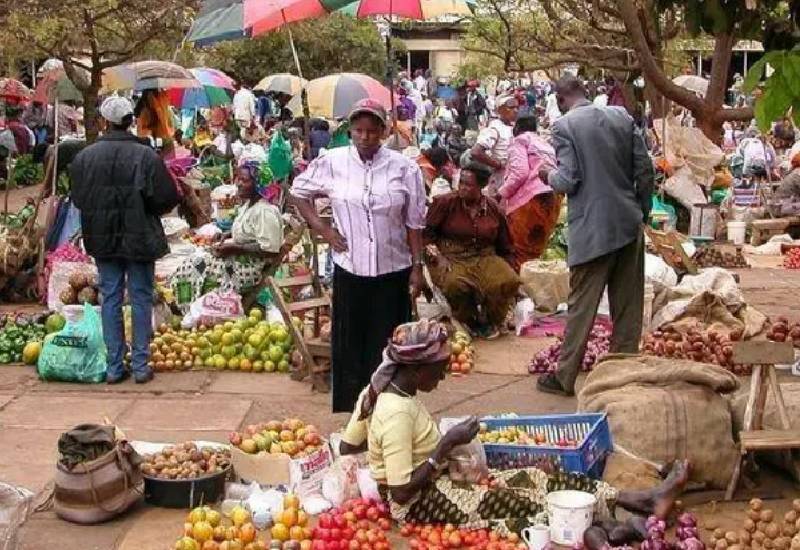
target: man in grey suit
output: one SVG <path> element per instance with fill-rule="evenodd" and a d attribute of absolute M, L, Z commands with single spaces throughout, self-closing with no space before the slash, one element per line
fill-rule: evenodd
<path fill-rule="evenodd" d="M 552 127 L 552 138 L 558 161 L 558 168 L 544 167 L 539 174 L 557 192 L 568 195 L 568 262 L 570 269 L 570 287 L 568 319 L 557 373 L 538 378 L 537 386 L 540 391 L 573 396 L 576 380 L 599 303 L 607 285 L 613 328 L 610 352 L 637 353 L 642 329 L 644 278 L 644 249 L 643 226 L 649 217 L 654 170 L 643 136 L 630 115 L 622 107 L 598 107 L 588 101 L 582 83 L 570 75 L 560 80 L 557 86 L 558 107 L 565 113 Z"/>

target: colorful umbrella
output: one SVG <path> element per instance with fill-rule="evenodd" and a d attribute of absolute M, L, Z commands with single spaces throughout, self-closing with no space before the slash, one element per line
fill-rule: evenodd
<path fill-rule="evenodd" d="M 190 109 L 207 108 L 231 104 L 231 94 L 227 91 L 235 88 L 233 79 L 221 71 L 208 68 L 196 68 L 189 70 L 200 84 L 201 88 L 172 88 L 168 90 L 170 102 L 173 106 L 184 109 Z"/>
<path fill-rule="evenodd" d="M 426 20 L 447 15 L 463 16 L 472 14 L 473 10 L 474 0 L 358 0 L 339 10 L 355 17 L 365 17 L 379 15 L 393 16 L 417 20 Z"/>
<path fill-rule="evenodd" d="M 388 110 L 391 106 L 390 92 L 383 84 L 371 77 L 358 73 L 340 73 L 309 81 L 305 88 L 307 96 L 310 116 L 332 119 L 346 118 L 356 102 L 366 98 L 372 98 L 382 103 Z M 296 94 L 286 107 L 294 113 L 302 113 L 302 103 L 301 94 Z"/>
<path fill-rule="evenodd" d="M 354 0 L 205 0 L 187 36 L 187 40 L 201 46 L 220 41 L 259 35 L 273 30 L 285 24 L 318 17 L 340 9 Z"/>
<path fill-rule="evenodd" d="M 33 96 L 33 100 L 45 104 L 53 103 L 57 100 L 62 102 L 69 101 L 79 103 L 83 103 L 83 97 L 81 93 L 67 76 L 63 69 L 53 69 L 47 71 L 38 80 Z"/>
<path fill-rule="evenodd" d="M 170 62 L 152 60 L 148 61 L 134 62 L 109 68 L 103 72 L 103 90 L 106 91 L 131 89 L 137 91 L 148 89 L 197 88 L 202 86 L 189 70 Z"/>
<path fill-rule="evenodd" d="M 293 96 L 299 94 L 308 81 L 298 76 L 287 73 L 280 73 L 273 75 L 267 76 L 256 85 L 254 89 L 269 92 L 282 93 Z"/>
<path fill-rule="evenodd" d="M 11 78 L 0 78 L 0 99 L 4 100 L 9 103 L 26 102 L 31 98 L 32 94 L 31 90 L 29 88 L 19 81 Z"/>

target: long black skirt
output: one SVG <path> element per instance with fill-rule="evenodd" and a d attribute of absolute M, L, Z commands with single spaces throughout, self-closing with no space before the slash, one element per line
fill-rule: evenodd
<path fill-rule="evenodd" d="M 410 268 L 376 277 L 365 277 L 353 275 L 337 265 L 334 269 L 332 307 L 332 390 L 333 412 L 352 412 L 360 393 L 369 382 L 372 374 L 381 362 L 383 350 L 396 327 L 411 320 L 411 305 L 409 291 Z"/>

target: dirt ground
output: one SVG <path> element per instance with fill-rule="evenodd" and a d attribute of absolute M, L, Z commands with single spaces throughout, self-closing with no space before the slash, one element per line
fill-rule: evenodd
<path fill-rule="evenodd" d="M 42 492 L 54 473 L 57 439 L 63 431 L 79 423 L 111 420 L 131 438 L 166 443 L 194 439 L 226 441 L 228 433 L 250 423 L 292 415 L 318 425 L 324 434 L 342 427 L 348 415 L 330 413 L 329 395 L 312 394 L 309 385 L 292 381 L 283 375 L 203 371 L 159 374 L 151 384 L 136 385 L 129 381 L 118 386 L 45 383 L 38 380 L 34 367 L 0 366 L 0 481 Z M 538 393 L 535 389 L 535 378 L 526 374 L 527 361 L 549 342 L 544 339 L 524 339 L 511 336 L 498 341 L 477 344 L 477 372 L 461 378 L 448 378 L 436 392 L 422 398 L 434 417 L 511 412 L 526 414 L 575 411 L 575 400 Z M 62 522 L 50 511 L 33 513 L 20 531 L 16 550 L 166 550 L 180 534 L 185 512 L 142 505 L 120 518 L 100 526 L 84 527 Z M 779 260 L 760 257 L 754 269 L 740 270 L 741 286 L 749 303 L 772 316 L 787 314 L 796 319 L 800 301 L 800 274 L 777 267 Z M 687 495 L 685 501 L 708 528 L 738 529 L 749 489 L 741 492 L 740 501 L 726 504 L 706 502 L 720 494 Z M 763 475 L 755 489 L 770 498 L 768 504 L 781 514 L 788 510 L 790 499 L 798 495 L 798 487 L 779 475 Z M 707 540 L 709 531 L 701 532 Z M 395 547 L 404 548 L 402 540 Z"/>

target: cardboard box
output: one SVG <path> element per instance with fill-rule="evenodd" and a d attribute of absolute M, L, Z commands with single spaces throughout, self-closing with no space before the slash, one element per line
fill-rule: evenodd
<path fill-rule="evenodd" d="M 327 440 L 320 449 L 306 457 L 292 459 L 288 454 L 271 454 L 263 451 L 256 454 L 248 454 L 235 447 L 231 449 L 233 466 L 235 474 L 239 479 L 248 482 L 255 481 L 262 485 L 284 485 L 294 487 L 303 484 L 331 466 L 333 460 Z"/>

